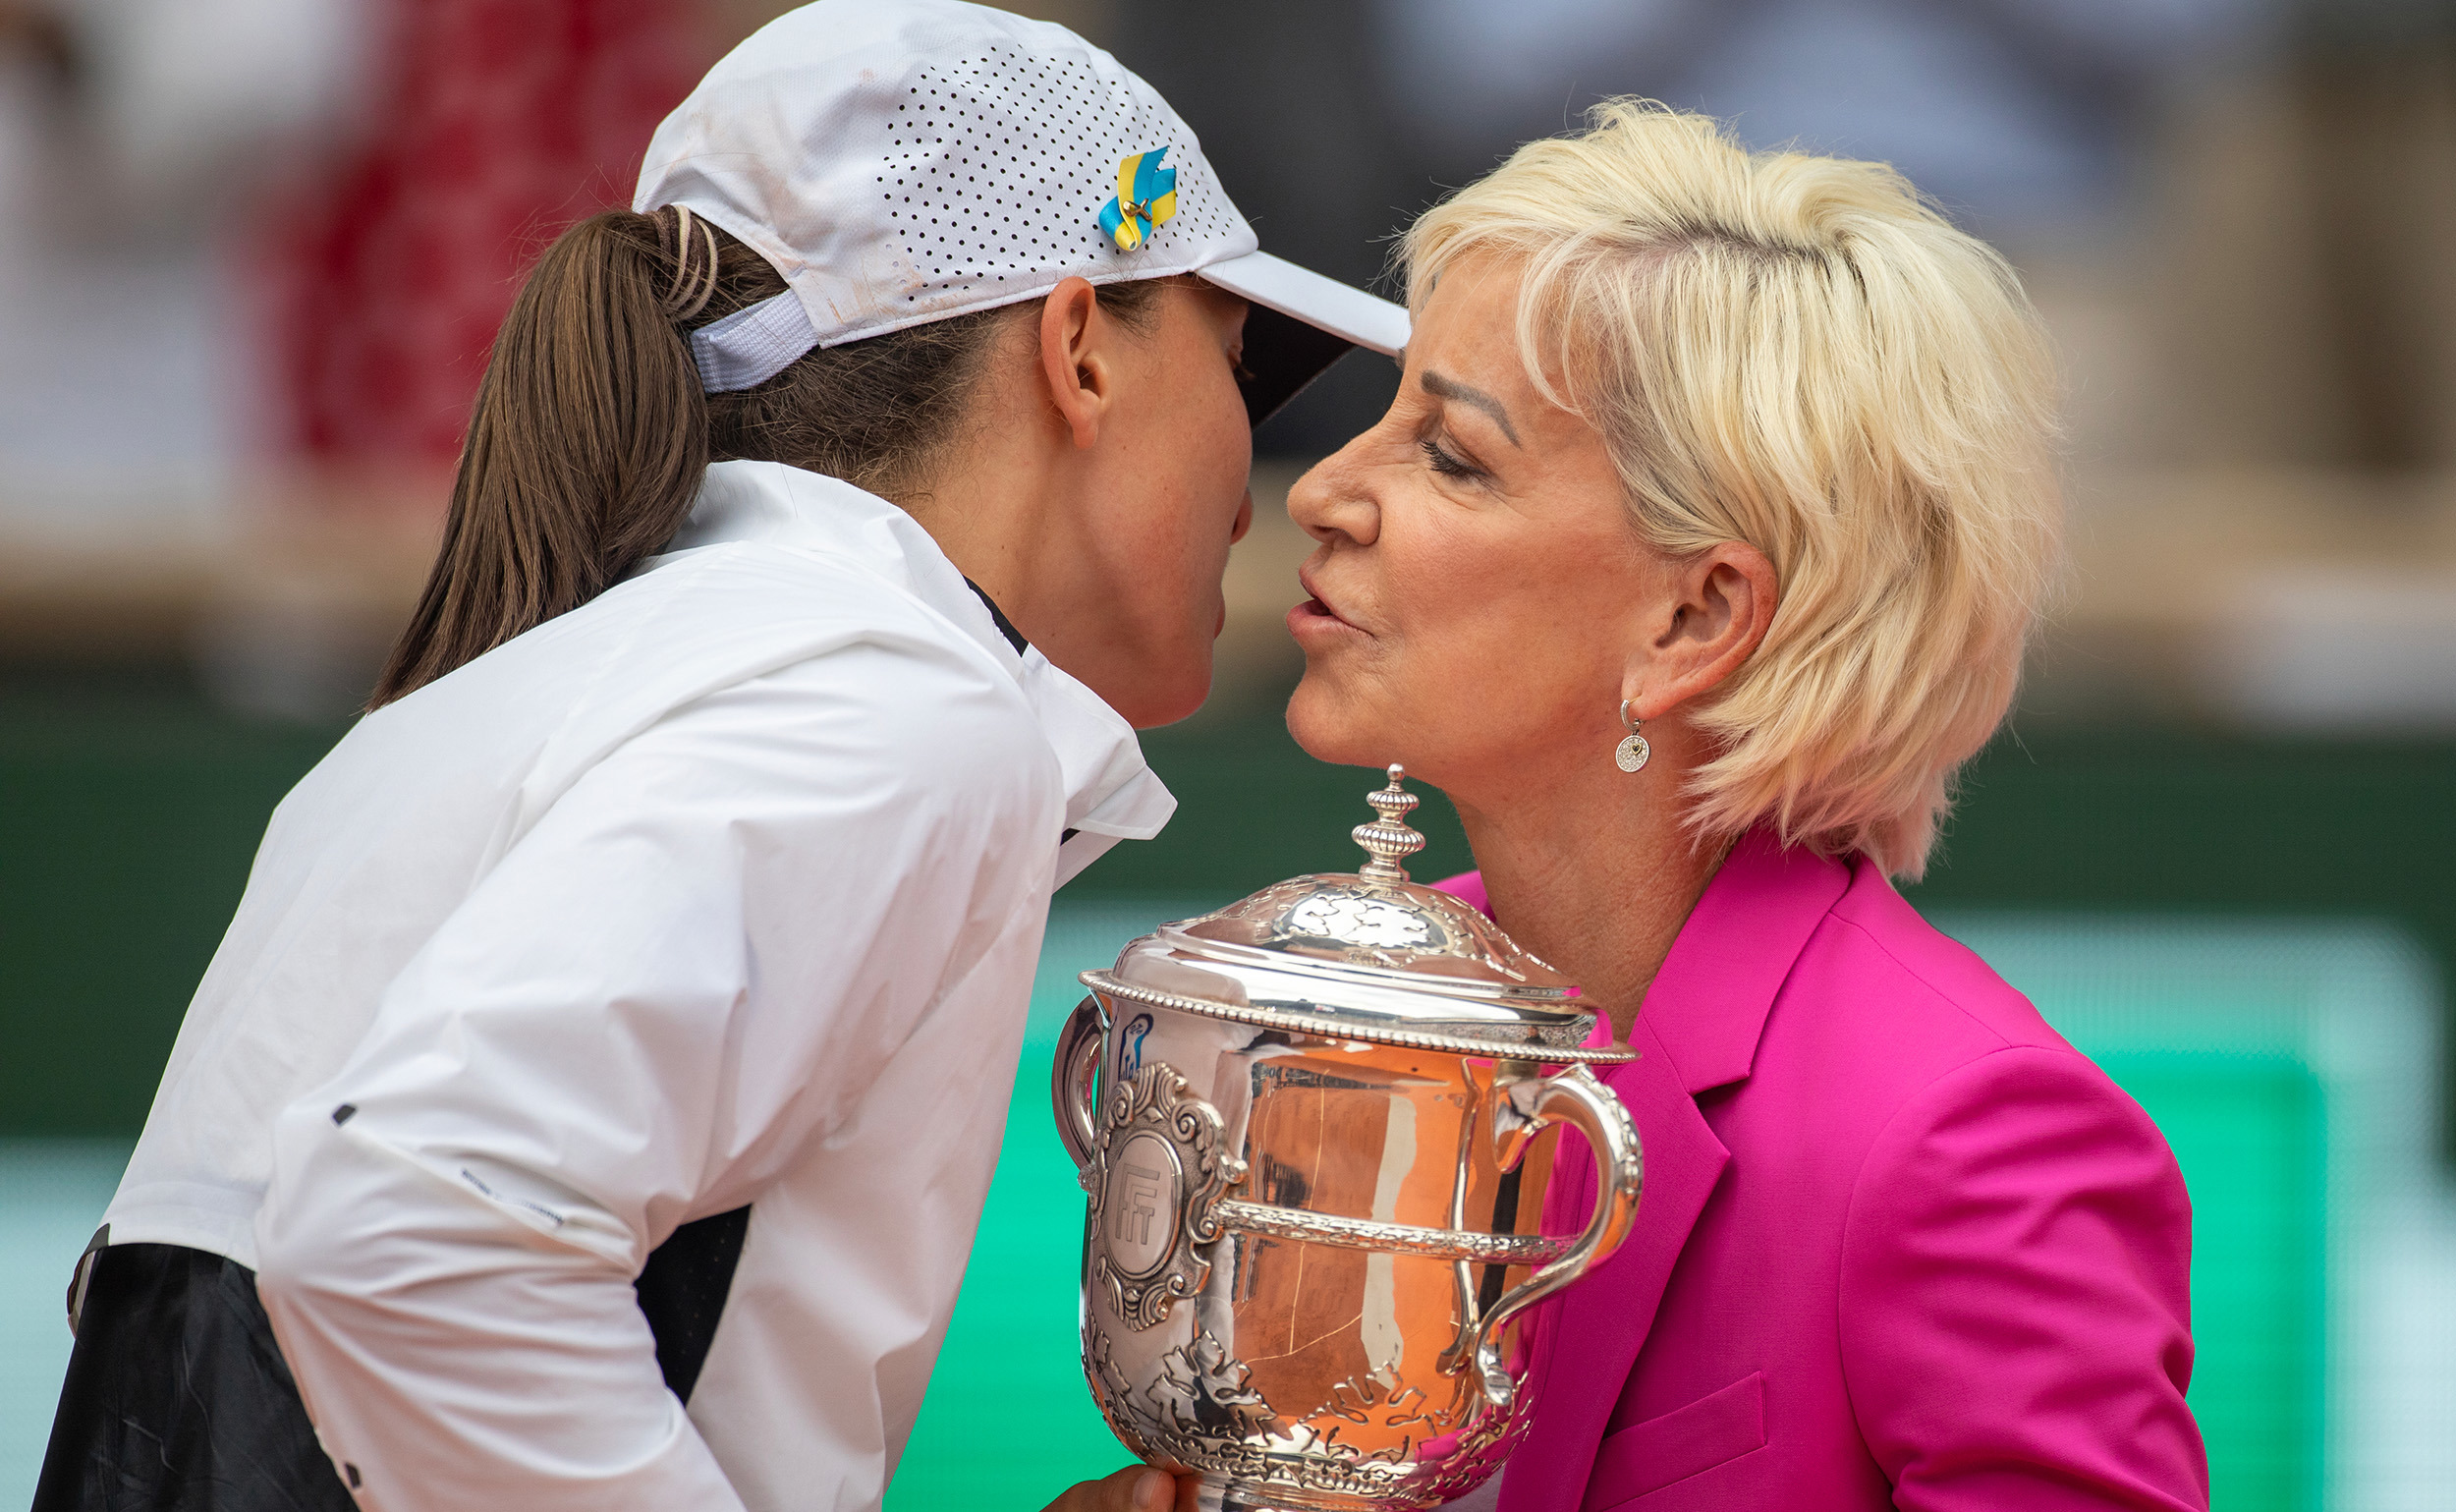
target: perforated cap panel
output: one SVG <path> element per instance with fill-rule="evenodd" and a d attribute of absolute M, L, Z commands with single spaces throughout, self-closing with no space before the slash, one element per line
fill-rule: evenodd
<path fill-rule="evenodd" d="M 1190 135 L 1154 96 L 1102 81 L 1081 60 L 1035 58 L 1001 46 L 979 55 L 919 70 L 889 127 L 889 160 L 876 178 L 884 207 L 914 264 L 930 282 L 903 299 L 998 297 L 1017 279 L 1037 284 L 1047 269 L 1082 271 L 1088 276 L 1141 277 L 1144 267 L 1204 247 L 1226 249 L 1238 235 L 1252 236 L 1216 185 Z M 1163 146 L 1176 175 L 1176 213 L 1134 252 L 1120 252 L 1097 223 L 1101 207 L 1114 195 L 1120 158 Z"/>
<path fill-rule="evenodd" d="M 1255 252 L 1257 242 L 1204 161 L 1198 140 L 1156 91 L 1107 54 L 1060 28 L 951 0 L 821 0 L 778 19 L 727 57 L 658 130 L 642 172 L 636 208 L 684 203 L 764 254 L 788 279 L 824 346 L 1044 294 L 1069 275 L 1104 282 L 1181 274 Z M 1159 150 L 1175 177 L 1175 213 L 1132 251 L 1121 250 L 1099 226 L 1100 210 L 1117 193 L 1121 158 Z"/>

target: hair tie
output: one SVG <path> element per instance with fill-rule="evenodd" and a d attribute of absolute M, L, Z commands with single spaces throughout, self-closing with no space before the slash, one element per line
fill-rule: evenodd
<path fill-rule="evenodd" d="M 695 216 L 687 206 L 678 204 L 668 207 L 675 211 L 675 268 L 668 288 L 660 303 L 668 317 L 679 322 L 690 319 L 703 309 L 715 291 L 718 278 L 718 250 L 712 225 L 701 218 L 695 221 L 705 247 L 704 269 L 695 269 L 693 261 Z"/>

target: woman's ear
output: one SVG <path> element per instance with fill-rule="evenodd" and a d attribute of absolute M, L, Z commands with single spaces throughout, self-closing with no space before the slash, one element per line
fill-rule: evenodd
<path fill-rule="evenodd" d="M 1095 288 L 1079 275 L 1062 281 L 1044 300 L 1039 322 L 1040 371 L 1052 404 L 1078 449 L 1088 449 L 1097 442 L 1101 420 L 1114 398 L 1115 374 L 1110 346 L 1116 326 L 1099 308 Z"/>
<path fill-rule="evenodd" d="M 1640 720 L 1658 718 L 1719 686 L 1741 667 L 1765 638 L 1778 602 L 1779 588 L 1772 565 L 1760 550 L 1745 542 L 1727 540 L 1685 561 L 1668 564 L 1668 611 L 1655 621 L 1656 634 L 1631 670 L 1624 693 Z"/>

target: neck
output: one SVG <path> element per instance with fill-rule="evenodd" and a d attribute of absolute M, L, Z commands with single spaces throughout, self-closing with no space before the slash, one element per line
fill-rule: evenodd
<path fill-rule="evenodd" d="M 1531 783 L 1522 772 L 1487 804 L 1451 794 L 1479 865 L 1497 922 L 1514 939 L 1569 976 L 1609 1016 L 1617 1039 L 1626 1041 L 1644 997 L 1689 915 L 1729 850 L 1728 840 L 1698 841 L 1678 823 L 1676 799 L 1686 773 L 1689 742 L 1667 728 L 1659 738 L 1649 724 L 1655 756 L 1640 774 L 1620 773 L 1603 745 L 1576 768 Z"/>
<path fill-rule="evenodd" d="M 1042 640 L 1033 630 L 1043 620 L 1049 565 L 1043 558 L 1058 533 L 1044 528 L 1052 500 L 1074 485 L 1063 457 L 1041 436 L 1025 427 L 986 424 L 960 449 L 953 449 L 924 484 L 898 492 L 892 499 L 928 532 L 953 564 L 999 606 L 1030 640 Z"/>

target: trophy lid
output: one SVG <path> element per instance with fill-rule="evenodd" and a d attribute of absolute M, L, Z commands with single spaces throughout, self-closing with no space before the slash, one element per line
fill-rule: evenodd
<path fill-rule="evenodd" d="M 1421 800 L 1403 787 L 1403 767 L 1391 765 L 1386 786 L 1367 796 L 1377 816 L 1351 831 L 1369 859 L 1356 873 L 1310 874 L 1274 884 L 1208 915 L 1165 924 L 1126 946 L 1112 971 L 1083 973 L 1085 983 L 1115 997 L 1303 1032 L 1492 1056 L 1512 1054 L 1549 1061 L 1623 1061 L 1627 1049 L 1581 1049 L 1594 1027 L 1596 1006 L 1557 970 L 1522 948 L 1482 913 L 1453 895 L 1411 881 L 1402 863 L 1426 843 L 1405 820 Z"/>

